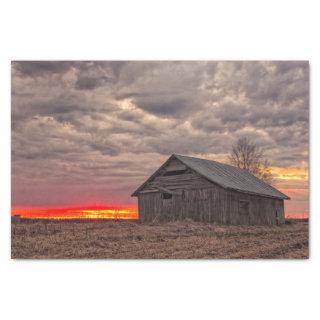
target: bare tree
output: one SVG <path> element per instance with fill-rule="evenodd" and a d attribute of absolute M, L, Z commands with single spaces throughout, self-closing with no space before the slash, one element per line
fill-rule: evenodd
<path fill-rule="evenodd" d="M 236 140 L 238 141 L 233 145 L 232 150 L 228 156 L 228 158 L 232 165 L 234 165 L 249 172 L 260 179 L 269 184 L 271 184 L 274 182 L 273 175 L 272 176 L 269 160 L 265 159 L 263 149 L 262 149 L 245 137 Z"/>

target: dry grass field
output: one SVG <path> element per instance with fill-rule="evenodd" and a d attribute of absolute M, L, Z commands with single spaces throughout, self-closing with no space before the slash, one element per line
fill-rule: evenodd
<path fill-rule="evenodd" d="M 293 221 L 281 226 L 225 226 L 187 221 L 145 225 L 129 221 L 72 222 L 67 221 L 57 222 L 31 221 L 12 224 L 12 258 L 19 259 L 41 259 L 62 258 L 135 259 L 139 258 L 148 259 L 237 259 L 242 258 L 249 259 L 268 258 L 303 259 L 308 258 L 309 253 L 308 244 L 308 222 L 302 221 Z"/>

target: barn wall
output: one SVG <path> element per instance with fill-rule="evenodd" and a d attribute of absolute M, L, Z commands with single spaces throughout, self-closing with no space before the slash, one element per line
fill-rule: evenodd
<path fill-rule="evenodd" d="M 226 222 L 229 223 L 229 220 L 233 224 L 250 224 L 254 225 L 258 224 L 267 225 L 271 225 L 284 223 L 284 211 L 283 200 L 279 199 L 264 197 L 263 196 L 247 194 L 229 190 L 225 190 L 222 201 L 226 204 L 221 208 L 223 208 Z M 248 214 L 243 214 L 239 208 L 239 201 L 247 201 L 249 206 Z"/>
<path fill-rule="evenodd" d="M 141 193 L 138 198 L 139 214 L 139 220 L 151 222 L 182 220 L 188 218 L 195 221 L 212 222 L 225 224 L 246 225 L 270 225 L 277 224 L 277 220 L 276 211 L 278 214 L 278 224 L 284 223 L 284 217 L 283 200 L 276 199 L 240 193 L 235 191 L 231 191 L 225 190 L 217 186 L 209 188 L 184 190 L 183 195 L 174 194 L 171 199 L 161 199 L 161 192 Z M 248 214 L 241 213 L 239 209 L 239 201 L 248 201 Z"/>

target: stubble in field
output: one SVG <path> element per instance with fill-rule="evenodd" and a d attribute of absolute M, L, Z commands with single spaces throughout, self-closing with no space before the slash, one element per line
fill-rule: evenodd
<path fill-rule="evenodd" d="M 303 259 L 308 258 L 309 253 L 308 244 L 308 222 L 298 222 L 277 226 L 224 226 L 187 221 L 145 225 L 128 221 L 73 222 L 53 222 L 33 221 L 34 222 L 12 224 L 12 258 L 34 258 L 38 259 L 61 258 L 136 259 L 140 258 L 145 259 L 235 259 L 244 258 L 248 259 L 265 258 L 294 258 Z"/>

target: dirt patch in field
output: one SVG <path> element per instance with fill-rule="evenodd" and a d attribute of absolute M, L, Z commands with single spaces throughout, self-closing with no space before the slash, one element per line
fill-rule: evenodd
<path fill-rule="evenodd" d="M 76 222 L 52 222 L 34 221 L 32 222 L 12 223 L 12 258 L 34 258 L 38 259 L 59 258 L 136 259 L 140 258 L 147 259 L 235 259 L 282 258 L 305 259 L 309 257 L 308 234 L 308 223 L 304 221 L 277 226 L 225 226 L 187 221 L 156 224 L 140 224 L 136 222 L 124 221 Z"/>

